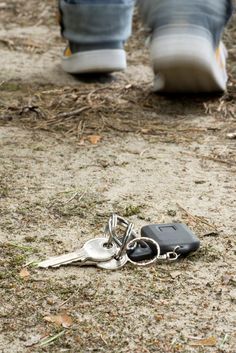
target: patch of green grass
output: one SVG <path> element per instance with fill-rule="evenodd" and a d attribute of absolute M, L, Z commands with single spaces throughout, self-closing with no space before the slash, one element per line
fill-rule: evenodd
<path fill-rule="evenodd" d="M 20 83 L 16 82 L 11 82 L 12 81 L 8 82 L 4 82 L 1 86 L 0 84 L 0 91 L 4 91 L 13 92 L 21 90 L 21 86 Z"/>
<path fill-rule="evenodd" d="M 140 214 L 141 210 L 141 206 L 137 205 L 128 205 L 125 209 L 124 215 L 125 217 L 129 217 L 131 216 Z"/>

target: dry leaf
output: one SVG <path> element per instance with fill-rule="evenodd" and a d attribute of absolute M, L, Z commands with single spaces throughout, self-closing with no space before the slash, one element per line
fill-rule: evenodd
<path fill-rule="evenodd" d="M 98 143 L 98 141 L 99 143 L 102 137 L 99 135 L 91 135 L 87 137 L 90 143 L 94 144 L 94 145 Z"/>
<path fill-rule="evenodd" d="M 29 270 L 28 272 L 27 268 L 24 268 L 20 271 L 19 276 L 24 279 L 28 279 L 30 275 Z"/>
<path fill-rule="evenodd" d="M 155 320 L 159 322 L 160 321 L 164 319 L 164 315 L 160 314 L 156 314 L 158 315 L 155 315 Z"/>
<path fill-rule="evenodd" d="M 61 326 L 65 328 L 69 328 L 73 323 L 72 318 L 66 314 L 60 314 L 58 315 L 54 315 L 46 316 L 45 315 L 44 320 L 48 322 L 54 323 L 59 326 Z"/>
<path fill-rule="evenodd" d="M 195 341 L 191 341 L 189 344 L 192 346 L 216 346 L 217 342 L 217 339 L 214 337 L 209 337 L 207 338 L 199 339 Z"/>

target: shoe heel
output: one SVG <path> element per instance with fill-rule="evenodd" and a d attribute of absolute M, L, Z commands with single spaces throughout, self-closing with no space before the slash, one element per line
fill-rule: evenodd
<path fill-rule="evenodd" d="M 169 28 L 161 31 L 156 35 L 154 35 L 151 43 L 150 52 L 154 74 L 159 76 L 156 77 L 154 90 L 158 91 L 175 92 L 208 92 L 225 90 L 226 86 L 226 72 L 220 68 L 216 60 L 216 57 L 210 35 L 207 31 L 203 34 L 197 34 L 195 29 L 193 30 Z"/>

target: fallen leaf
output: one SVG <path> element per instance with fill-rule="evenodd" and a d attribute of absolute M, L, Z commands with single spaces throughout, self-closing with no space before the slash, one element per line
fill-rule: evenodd
<path fill-rule="evenodd" d="M 24 279 L 28 279 L 30 275 L 29 270 L 28 272 L 27 268 L 24 268 L 20 271 L 19 276 Z"/>
<path fill-rule="evenodd" d="M 198 339 L 196 341 L 192 340 L 189 344 L 191 346 L 216 346 L 217 343 L 217 339 L 214 337 L 210 337 L 206 338 Z"/>
<path fill-rule="evenodd" d="M 48 322 L 54 323 L 59 326 L 61 326 L 65 328 L 69 328 L 73 323 L 73 321 L 71 317 L 69 315 L 65 314 L 61 314 L 57 315 L 52 315 L 46 316 L 45 315 L 44 320 Z"/>
<path fill-rule="evenodd" d="M 155 320 L 159 322 L 160 321 L 164 319 L 164 315 L 160 314 L 156 314 L 158 315 L 155 315 Z"/>
<path fill-rule="evenodd" d="M 99 141 L 100 143 L 100 141 L 102 137 L 99 135 L 90 135 L 86 138 L 88 139 L 90 143 L 96 145 Z"/>

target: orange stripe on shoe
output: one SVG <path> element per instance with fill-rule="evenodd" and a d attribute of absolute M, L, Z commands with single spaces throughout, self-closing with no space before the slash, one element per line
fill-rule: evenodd
<path fill-rule="evenodd" d="M 65 49 L 64 56 L 66 57 L 70 57 L 72 54 L 70 47 L 68 47 Z"/>
<path fill-rule="evenodd" d="M 219 46 L 216 50 L 215 55 L 216 55 L 216 59 L 222 69 L 226 68 L 225 67 L 225 65 L 222 59 L 221 54 L 221 49 Z"/>

